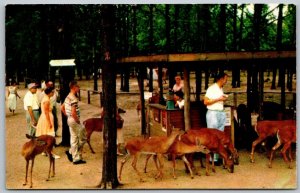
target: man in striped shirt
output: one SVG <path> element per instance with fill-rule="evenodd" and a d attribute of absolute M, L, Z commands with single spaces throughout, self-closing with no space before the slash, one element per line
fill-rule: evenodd
<path fill-rule="evenodd" d="M 80 120 L 80 110 L 78 104 L 78 99 L 76 95 L 79 91 L 79 86 L 76 81 L 71 81 L 69 85 L 70 89 L 70 93 L 69 94 L 62 105 L 61 109 L 63 113 L 67 116 L 67 121 L 69 128 L 71 141 L 70 139 L 71 146 L 69 150 L 66 153 L 68 157 L 69 161 L 73 162 L 73 164 L 84 164 L 87 162 L 83 160 L 82 159 L 82 152 L 83 146 L 86 141 L 86 137 L 85 128 L 81 125 Z"/>

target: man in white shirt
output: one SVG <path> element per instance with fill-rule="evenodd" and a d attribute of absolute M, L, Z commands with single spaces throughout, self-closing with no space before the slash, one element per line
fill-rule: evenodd
<path fill-rule="evenodd" d="M 36 93 L 37 91 L 37 85 L 34 83 L 29 83 L 28 86 L 29 91 L 25 94 L 24 99 L 24 109 L 26 112 L 26 120 L 27 124 L 28 134 L 32 136 L 35 136 L 35 128 L 32 126 L 36 126 L 37 123 L 40 115 L 39 108 L 39 101 Z"/>
<path fill-rule="evenodd" d="M 176 100 L 175 107 L 178 107 L 179 109 L 183 109 L 184 105 L 184 98 L 183 100 L 184 96 L 184 93 L 180 90 L 174 93 L 175 99 Z"/>
<path fill-rule="evenodd" d="M 224 131 L 225 124 L 226 120 L 226 115 L 224 111 L 224 101 L 227 100 L 228 96 L 224 94 L 223 90 L 223 86 L 226 84 L 228 77 L 229 76 L 225 73 L 219 73 L 216 78 L 216 82 L 207 89 L 204 99 L 204 103 L 207 107 L 206 120 L 207 124 L 207 128 L 214 128 L 219 130 Z M 214 161 L 217 162 L 218 160 L 219 155 L 218 154 L 214 154 Z"/>

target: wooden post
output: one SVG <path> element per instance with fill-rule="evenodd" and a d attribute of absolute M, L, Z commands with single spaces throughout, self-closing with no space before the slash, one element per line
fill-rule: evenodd
<path fill-rule="evenodd" d="M 78 100 L 81 101 L 81 90 L 79 90 L 78 95 Z"/>
<path fill-rule="evenodd" d="M 90 104 L 90 90 L 87 91 L 88 97 L 88 104 Z"/>
<path fill-rule="evenodd" d="M 264 94 L 264 72 L 263 68 L 262 63 L 261 61 L 258 61 L 259 69 L 259 97 L 258 101 L 259 99 L 258 111 L 260 119 L 261 120 L 263 120 L 263 114 L 262 110 L 263 112 L 262 106 L 263 108 Z"/>
<path fill-rule="evenodd" d="M 186 131 L 190 130 L 191 126 L 190 117 L 190 73 L 189 69 L 186 68 L 188 67 L 184 67 L 184 102 L 184 113 L 185 131 Z"/>
<path fill-rule="evenodd" d="M 196 101 L 200 101 L 201 88 L 202 82 L 202 73 L 201 69 L 196 69 Z"/>

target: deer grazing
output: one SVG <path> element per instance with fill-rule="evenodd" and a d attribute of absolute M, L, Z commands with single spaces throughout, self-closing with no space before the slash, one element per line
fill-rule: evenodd
<path fill-rule="evenodd" d="M 52 155 L 52 150 L 55 145 L 56 141 L 54 137 L 49 135 L 42 135 L 38 137 L 32 137 L 28 135 L 25 136 L 31 140 L 27 142 L 23 145 L 23 147 L 21 153 L 24 157 L 26 161 L 26 172 L 25 181 L 23 185 L 27 185 L 27 181 L 28 171 L 29 162 L 31 159 L 30 179 L 30 187 L 31 189 L 33 184 L 32 181 L 32 177 L 34 162 L 35 156 L 42 153 L 42 152 L 46 152 L 46 153 L 49 158 L 50 163 L 47 181 L 50 179 L 51 168 L 52 168 L 52 175 L 51 177 L 54 177 L 55 173 L 55 160 Z"/>
<path fill-rule="evenodd" d="M 173 178 L 175 179 L 177 178 L 175 173 L 176 161 L 176 157 L 178 156 L 182 157 L 181 158 L 187 166 L 189 170 L 191 178 L 193 179 L 194 177 L 193 172 L 191 168 L 190 164 L 187 159 L 186 160 L 185 154 L 195 153 L 196 152 L 200 152 L 206 154 L 208 154 L 210 151 L 205 146 L 201 145 L 200 141 L 197 138 L 196 140 L 196 144 L 187 144 L 181 141 L 181 137 L 187 134 L 183 134 L 183 135 L 177 137 L 173 144 L 171 146 L 166 153 L 171 155 L 172 159 L 172 170 Z M 148 161 L 152 155 L 150 153 L 146 158 L 145 166 L 144 169 L 145 174 L 147 170 L 146 171 Z M 156 161 L 157 160 L 156 157 L 158 155 L 154 155 L 154 159 L 156 167 L 158 165 Z"/>
<path fill-rule="evenodd" d="M 283 155 L 284 161 L 288 164 L 288 168 L 290 168 L 291 170 L 292 166 L 291 165 L 293 160 L 292 155 L 292 150 L 291 145 L 292 143 L 296 143 L 296 125 L 287 125 L 279 128 L 276 135 L 278 140 L 274 147 L 272 148 L 269 163 L 269 168 L 272 168 L 272 161 L 274 152 L 282 145 L 283 145 L 283 147 L 281 151 L 282 157 Z M 289 160 L 287 159 L 286 152 L 288 149 L 289 151 Z"/>
<path fill-rule="evenodd" d="M 296 121 L 294 120 L 278 120 L 274 121 L 268 120 L 264 120 L 266 121 L 258 121 L 254 126 L 255 130 L 258 135 L 258 137 L 252 144 L 252 148 L 250 158 L 250 162 L 253 163 L 254 163 L 254 155 L 255 147 L 269 137 L 274 136 L 277 134 L 278 129 L 284 127 L 288 125 L 290 126 L 294 126 L 296 125 Z"/>
<path fill-rule="evenodd" d="M 234 167 L 233 156 L 230 154 L 229 156 L 228 150 L 224 147 L 226 147 L 218 137 L 218 136 L 211 131 L 214 129 L 202 128 L 198 130 L 191 130 L 187 131 L 187 135 L 183 135 L 181 138 L 184 143 L 189 144 L 195 144 L 196 140 L 198 139 L 202 145 L 206 146 L 211 152 L 210 154 L 206 154 L 206 175 L 209 176 L 209 166 L 210 168 L 209 160 L 210 156 L 213 156 L 213 153 L 218 153 L 224 160 L 225 166 L 230 173 L 234 173 Z M 215 172 L 214 163 L 212 166 L 212 171 Z M 191 165 L 193 165 L 192 162 Z"/>
<path fill-rule="evenodd" d="M 103 128 L 104 120 L 104 113 L 103 108 L 100 114 L 100 118 L 92 118 L 86 119 L 83 123 L 84 126 L 86 130 L 87 142 L 89 146 L 91 151 L 93 154 L 95 153 L 90 143 L 90 139 L 92 134 L 94 131 L 98 132 L 102 132 Z M 116 115 L 116 120 L 117 128 L 122 128 L 123 126 L 124 121 L 122 117 L 121 117 L 118 112 Z"/>
<path fill-rule="evenodd" d="M 121 164 L 119 172 L 119 180 L 121 181 L 122 170 L 124 165 L 128 160 L 130 156 L 133 156 L 134 158 L 132 162 L 132 166 L 134 170 L 135 170 L 139 177 L 141 182 L 143 182 L 144 181 L 140 172 L 138 171 L 136 166 L 138 158 L 141 154 L 156 154 L 159 162 L 159 167 L 157 164 L 156 166 L 159 172 L 158 173 L 155 178 L 162 178 L 163 176 L 162 170 L 163 166 L 163 162 L 162 157 L 168 150 L 170 147 L 174 142 L 177 136 L 181 134 L 183 132 L 178 129 L 173 129 L 173 130 L 170 135 L 171 136 L 158 136 L 150 137 L 145 139 L 141 137 L 137 137 L 130 140 L 126 142 L 125 147 L 128 153 L 125 157 L 121 162 Z"/>

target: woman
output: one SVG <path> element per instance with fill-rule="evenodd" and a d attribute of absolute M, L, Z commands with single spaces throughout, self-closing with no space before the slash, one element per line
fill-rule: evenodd
<path fill-rule="evenodd" d="M 12 82 L 14 83 L 12 85 L 8 87 L 8 105 L 9 111 L 13 113 L 13 116 L 16 109 L 17 96 L 20 100 L 20 97 L 17 92 L 17 89 L 16 82 Z"/>
<path fill-rule="evenodd" d="M 54 137 L 55 137 L 54 124 L 54 120 L 52 112 L 52 108 L 50 102 L 50 97 L 52 97 L 54 93 L 54 91 L 52 87 L 49 87 L 44 90 L 45 95 L 44 96 L 41 102 L 41 114 L 36 127 L 36 137 L 43 135 L 50 135 Z M 52 154 L 54 158 L 61 158 L 53 153 Z"/>
<path fill-rule="evenodd" d="M 184 92 L 184 85 L 182 81 L 180 76 L 178 74 L 175 78 L 175 83 L 173 87 L 173 92 L 181 91 Z"/>

